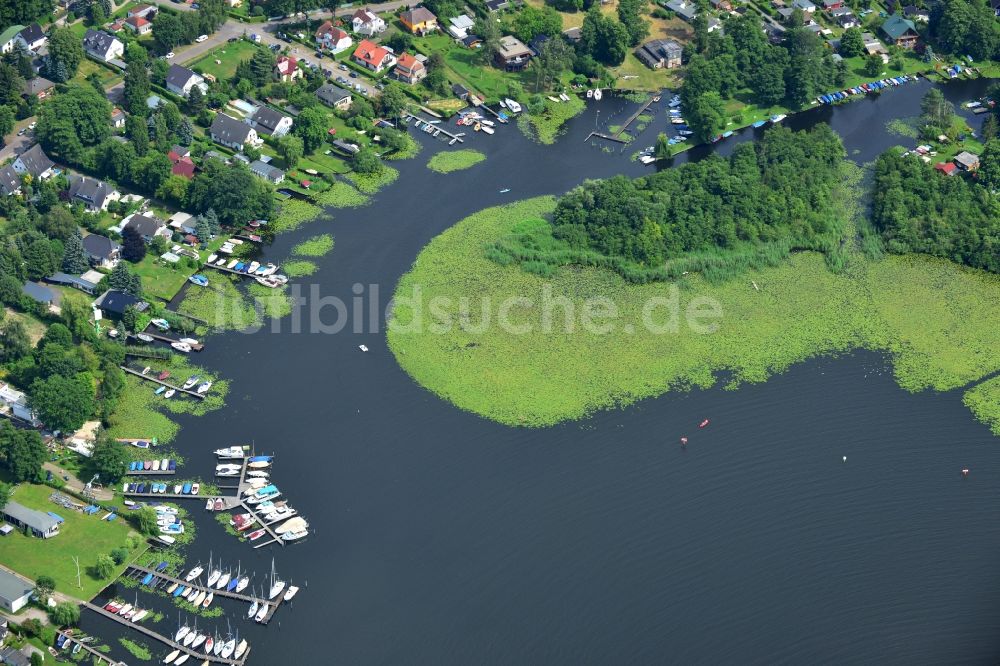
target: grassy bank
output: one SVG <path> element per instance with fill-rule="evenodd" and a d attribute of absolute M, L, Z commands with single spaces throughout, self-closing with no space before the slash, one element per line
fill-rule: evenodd
<path fill-rule="evenodd" d="M 422 385 L 460 407 L 507 424 L 543 426 L 676 389 L 713 386 L 718 372 L 730 371 L 733 384 L 762 381 L 804 359 L 862 347 L 891 353 L 898 383 L 907 390 L 944 390 L 966 385 L 1000 368 L 1000 312 L 993 306 L 1000 295 L 1000 278 L 921 256 L 893 256 L 873 262 L 854 251 L 839 274 L 831 273 L 820 254 L 802 252 L 783 264 L 712 286 L 696 275 L 688 276 L 674 292 L 670 284 L 629 285 L 610 271 L 565 267 L 549 279 L 487 260 L 483 250 L 520 222 L 552 212 L 552 198 L 537 198 L 476 213 L 437 237 L 424 249 L 397 289 L 396 321 L 387 336 L 400 365 Z M 514 324 L 530 324 L 532 331 L 518 335 L 503 332 L 495 323 L 481 328 L 480 297 L 491 299 L 494 320 L 503 299 L 520 295 L 540 302 L 564 297 L 579 314 L 588 298 L 609 298 L 620 313 L 610 334 L 583 330 L 577 315 L 574 333 L 546 332 L 540 307 L 515 307 L 510 317 Z M 723 310 L 716 333 L 700 334 L 685 324 L 684 313 L 702 297 L 715 300 Z M 655 334 L 644 325 L 643 310 L 654 299 L 667 299 L 649 318 L 654 325 L 666 325 L 675 298 L 680 312 L 678 330 Z M 565 307 L 555 307 L 551 330 L 559 331 Z M 422 309 L 423 331 L 404 331 Z M 418 285 L 421 291 L 415 303 L 407 302 Z M 457 299 L 464 296 L 472 301 L 462 310 Z M 430 308 L 431 298 L 451 298 Z M 432 324 L 445 332 L 429 331 Z"/>
<path fill-rule="evenodd" d="M 525 135 L 543 144 L 553 144 L 568 120 L 582 112 L 586 105 L 584 100 L 575 95 L 569 95 L 569 102 L 553 102 L 545 98 L 544 105 L 544 110 L 539 113 L 523 113 L 518 118 L 518 126 Z"/>
<path fill-rule="evenodd" d="M 427 165 L 429 169 L 436 172 L 445 174 L 469 168 L 485 160 L 487 156 L 480 151 L 472 149 L 460 149 L 462 150 L 444 151 L 439 152 L 432 156 Z"/>
<path fill-rule="evenodd" d="M 112 549 L 126 547 L 129 534 L 136 534 L 122 517 L 112 522 L 100 520 L 104 513 L 88 515 L 61 507 L 48 500 L 54 489 L 44 485 L 21 484 L 16 488 L 11 499 L 29 508 L 44 512 L 54 512 L 64 519 L 58 535 L 49 539 L 30 538 L 17 530 L 0 539 L 0 561 L 32 581 L 41 575 L 49 575 L 55 580 L 57 590 L 77 598 L 90 599 L 111 581 L 97 578 L 94 570 L 98 556 L 109 554 Z M 77 570 L 73 558 L 79 557 L 81 585 L 77 586 Z M 123 564 L 115 569 L 116 576 L 125 568 Z"/>

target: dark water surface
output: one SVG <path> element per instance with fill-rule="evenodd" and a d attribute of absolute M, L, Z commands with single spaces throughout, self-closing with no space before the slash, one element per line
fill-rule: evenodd
<path fill-rule="evenodd" d="M 259 450 L 277 452 L 274 480 L 315 529 L 306 542 L 282 549 L 255 551 L 225 535 L 212 518 L 193 506 L 200 533 L 189 559 L 220 558 L 264 574 L 275 556 L 279 573 L 304 589 L 267 629 L 246 622 L 244 606 L 226 605 L 232 626 L 252 642 L 251 664 L 551 664 L 996 663 L 1000 657 L 1000 520 L 1000 459 L 995 438 L 961 405 L 961 393 L 908 395 L 896 386 L 879 356 L 865 353 L 804 363 L 762 385 L 657 398 L 578 422 L 540 430 L 515 430 L 460 411 L 419 387 L 398 367 L 381 333 L 325 335 L 262 332 L 213 337 L 197 360 L 233 381 L 227 409 L 199 418 L 185 417 L 177 446 L 191 474 L 211 474 L 214 448 L 253 440 Z M 354 283 L 378 284 L 386 299 L 425 243 L 460 219 L 486 206 L 569 189 L 587 178 L 649 172 L 627 156 L 653 141 L 666 122 L 663 112 L 631 149 L 608 154 L 583 140 L 598 119 L 590 110 L 552 147 L 534 146 L 511 127 L 469 142 L 489 155 L 486 162 L 464 173 L 436 175 L 423 166 L 440 144 L 428 139 L 422 156 L 396 165 L 403 175 L 368 207 L 339 212 L 278 239 L 267 257 L 282 261 L 296 242 L 309 235 L 332 232 L 337 244 L 311 279 L 327 294 L 349 300 Z M 796 128 L 824 120 L 842 134 L 852 158 L 866 163 L 891 144 L 915 142 L 886 135 L 886 121 L 916 114 L 927 83 L 919 83 L 836 109 L 822 108 L 788 121 Z M 984 83 L 945 87 L 956 102 L 981 95 Z M 88 614 L 84 626 L 108 637 L 120 635 L 115 627 Z M 623 103 L 608 99 L 602 107 L 603 124 Z M 749 131 L 718 146 L 721 153 L 754 135 Z M 177 612 L 169 610 L 160 630 L 173 632 Z M 225 617 L 198 625 L 227 629 Z M 692 435 L 686 451 L 676 443 L 681 434 Z M 705 416 L 713 421 L 703 432 L 695 426 Z"/>

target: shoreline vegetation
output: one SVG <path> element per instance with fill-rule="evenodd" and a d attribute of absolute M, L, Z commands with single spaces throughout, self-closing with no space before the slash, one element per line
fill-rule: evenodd
<path fill-rule="evenodd" d="M 547 426 L 668 392 L 712 387 L 724 372 L 731 376 L 726 388 L 763 380 L 809 358 L 863 348 L 886 352 L 893 360 L 896 382 L 907 391 L 948 390 L 968 386 L 1000 369 L 1000 312 L 992 306 L 1000 295 L 1000 277 L 924 255 L 890 255 L 875 260 L 853 246 L 840 273 L 831 272 L 821 254 L 800 252 L 778 265 L 751 271 L 737 279 L 713 285 L 697 274 L 677 281 L 681 310 L 696 297 L 709 297 L 721 304 L 723 315 L 717 332 L 702 336 L 683 326 L 663 336 L 638 328 L 621 334 L 621 343 L 610 347 L 608 335 L 578 330 L 570 334 L 544 332 L 538 309 L 519 313 L 514 320 L 535 325 L 528 335 L 507 335 L 497 325 L 478 333 L 482 319 L 474 305 L 471 314 L 458 308 L 458 297 L 475 293 L 498 303 L 513 295 L 542 299 L 547 288 L 552 298 L 564 297 L 580 311 L 586 298 L 611 297 L 625 322 L 639 323 L 644 304 L 653 298 L 672 298 L 670 283 L 631 284 L 609 270 L 573 266 L 560 269 L 548 278 L 490 261 L 483 250 L 523 222 L 552 214 L 555 199 L 544 196 L 477 212 L 432 240 L 400 281 L 395 295 L 398 305 L 388 330 L 388 343 L 401 367 L 419 384 L 461 408 L 512 426 Z M 988 402 L 1000 389 L 1000 382 L 973 389 L 967 400 L 977 417 L 998 418 Z M 850 229 L 861 221 L 856 174 L 838 193 Z M 422 315 L 448 332 L 405 332 L 414 315 L 414 304 L 404 304 L 419 284 Z M 448 307 L 427 310 L 430 298 L 452 298 Z"/>

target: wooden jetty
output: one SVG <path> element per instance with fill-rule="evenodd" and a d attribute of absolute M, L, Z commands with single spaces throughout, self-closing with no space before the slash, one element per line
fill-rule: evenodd
<path fill-rule="evenodd" d="M 269 277 L 267 276 L 262 276 L 249 273 L 242 271 L 238 271 L 234 269 L 230 269 L 224 266 L 218 266 L 210 264 L 206 264 L 205 267 L 214 269 L 221 272 L 228 273 L 248 278 L 254 279 L 258 277 Z"/>
<path fill-rule="evenodd" d="M 654 103 L 660 99 L 658 96 L 653 96 L 637 109 L 626 121 L 616 133 L 612 134 L 608 134 L 596 131 L 592 131 L 585 139 L 586 142 L 595 137 L 602 139 L 624 144 L 628 143 L 630 139 L 623 139 L 622 135 L 627 131 L 628 127 Z"/>
<path fill-rule="evenodd" d="M 434 136 L 443 135 L 449 139 L 448 145 L 465 142 L 461 135 L 453 133 L 438 124 L 433 123 L 408 111 L 404 111 L 402 115 L 408 122 L 411 121 L 420 129 L 424 130 Z"/>
<path fill-rule="evenodd" d="M 207 496 L 199 494 L 189 494 L 153 493 L 145 492 L 141 493 L 135 492 L 129 492 L 127 491 L 122 493 L 124 496 L 154 499 L 189 499 L 206 500 Z"/>
<path fill-rule="evenodd" d="M 170 344 L 180 342 L 180 340 L 166 336 L 160 334 L 150 330 L 148 330 L 143 332 L 156 340 Z M 204 348 L 204 344 L 200 343 L 190 344 L 191 350 L 201 352 Z"/>
<path fill-rule="evenodd" d="M 249 513 L 257 520 L 257 524 L 267 532 L 270 540 L 254 545 L 253 548 L 258 549 L 270 545 L 277 542 L 284 548 L 285 542 L 274 530 L 269 524 L 264 522 L 260 515 L 249 505 L 244 501 L 240 499 L 240 505 L 245 511 Z M 255 531 L 251 529 L 250 532 Z"/>
<path fill-rule="evenodd" d="M 57 630 L 57 634 L 62 635 L 71 640 L 74 645 L 79 644 L 82 648 L 85 651 L 97 659 L 99 663 L 105 663 L 105 662 L 111 666 L 116 666 L 124 662 L 118 662 L 96 649 L 85 643 L 81 643 L 72 633 L 62 630 Z"/>
<path fill-rule="evenodd" d="M 206 396 L 189 389 L 185 389 L 179 386 L 174 385 L 150 375 L 143 375 L 141 371 L 138 371 L 123 365 L 119 366 L 121 370 L 145 380 L 155 383 L 185 394 L 199 399 L 204 400 Z"/>
<path fill-rule="evenodd" d="M 479 104 L 475 104 L 475 108 L 483 109 L 494 116 L 500 122 L 504 124 L 508 123 L 508 119 L 501 117 L 499 113 L 481 101 Z"/>
<path fill-rule="evenodd" d="M 226 659 L 184 646 L 167 637 L 160 634 L 145 626 L 134 623 L 97 605 L 87 602 L 82 602 L 83 606 L 99 615 L 131 628 L 149 638 L 165 645 L 172 650 L 177 650 L 190 656 L 194 663 L 199 663 L 203 661 L 207 661 L 228 666 L 243 666 L 252 650 L 248 647 L 239 660 L 231 659 Z"/>

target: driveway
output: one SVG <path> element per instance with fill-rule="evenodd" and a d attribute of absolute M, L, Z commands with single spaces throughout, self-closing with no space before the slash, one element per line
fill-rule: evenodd
<path fill-rule="evenodd" d="M 34 140 L 32 131 L 26 131 L 24 135 L 18 136 L 19 131 L 26 128 L 30 123 L 35 121 L 36 117 L 33 116 L 16 123 L 10 135 L 5 137 L 5 144 L 0 151 L 0 163 L 19 154 L 29 147 Z"/>

